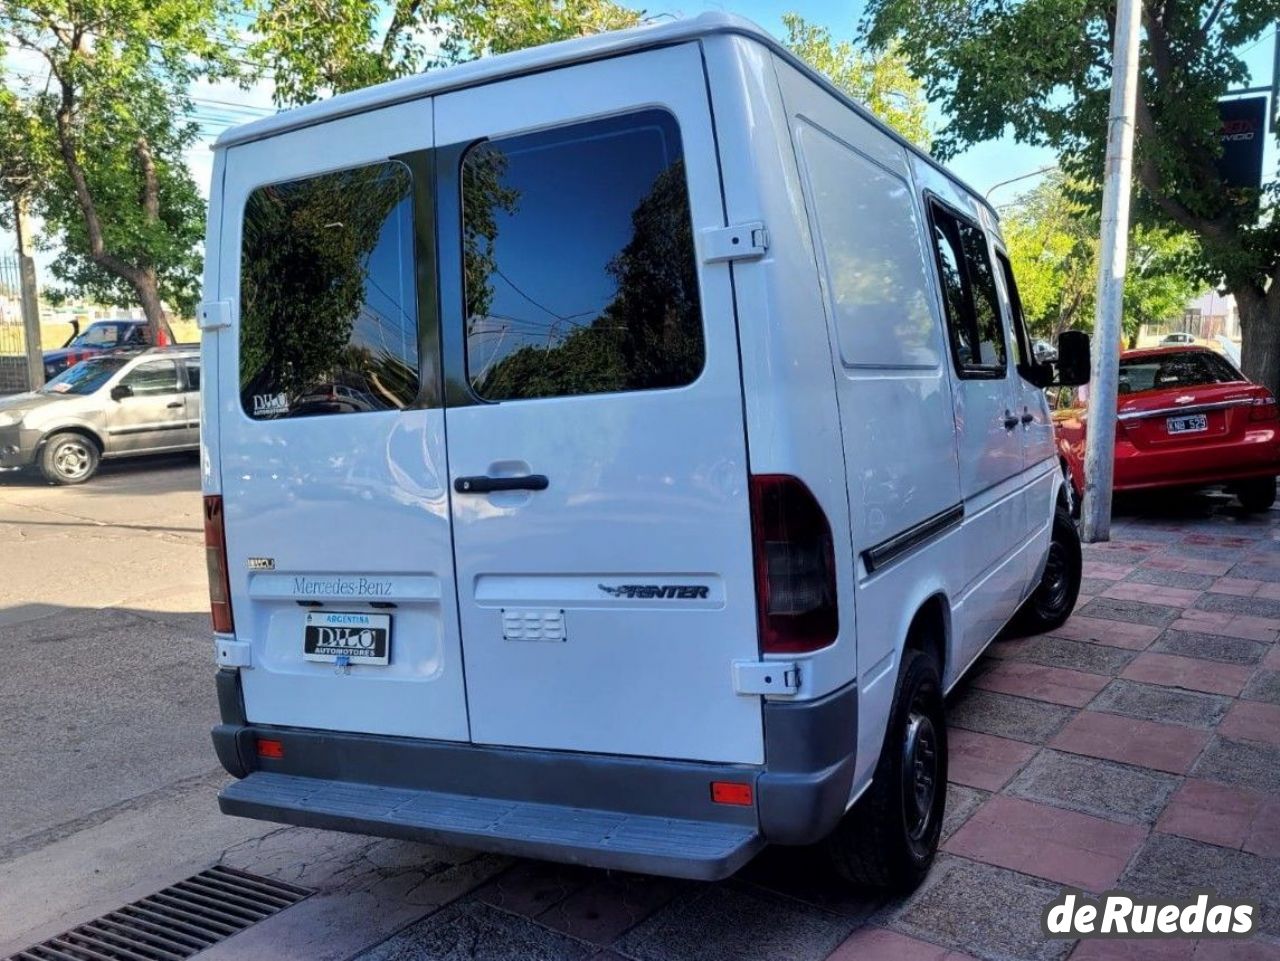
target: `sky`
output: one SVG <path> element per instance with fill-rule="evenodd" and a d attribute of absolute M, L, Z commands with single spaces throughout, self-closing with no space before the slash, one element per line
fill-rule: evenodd
<path fill-rule="evenodd" d="M 1015 142 L 1008 136 L 974 146 L 952 160 L 948 166 L 972 187 L 989 196 L 996 206 L 1006 204 L 1036 184 L 1039 175 L 1029 176 L 1014 183 L 996 187 L 1000 182 L 1030 174 L 1055 163 L 1052 151 Z M 854 36 L 864 5 L 846 0 L 759 0 L 672 0 L 672 6 L 646 8 L 650 14 L 694 15 L 709 10 L 730 12 L 752 19 L 776 36 L 783 36 L 782 14 L 798 10 L 809 22 L 828 27 L 837 40 Z M 194 92 L 203 138 L 189 153 L 188 159 L 195 181 L 207 195 L 212 159 L 209 147 L 218 132 L 232 124 L 272 113 L 270 89 L 264 85 L 245 92 L 231 85 L 200 84 Z M 1273 34 L 1269 31 L 1242 54 L 1251 71 L 1250 87 L 1271 83 Z M 1274 177 L 1277 166 L 1277 139 L 1268 137 L 1263 169 L 1265 177 Z M 935 128 L 945 124 L 945 117 L 938 105 L 931 105 L 930 119 Z M 8 63 L 22 71 L 39 66 L 11 55 Z M 13 249 L 13 238 L 0 232 L 0 251 Z M 42 267 L 48 256 L 41 256 L 36 262 Z"/>

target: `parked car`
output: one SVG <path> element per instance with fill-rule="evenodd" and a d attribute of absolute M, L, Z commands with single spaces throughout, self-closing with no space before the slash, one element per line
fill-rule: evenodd
<path fill-rule="evenodd" d="M 35 467 L 53 484 L 80 484 L 95 475 L 101 460 L 156 453 L 199 449 L 199 355 L 196 349 L 188 347 L 123 350 L 92 357 L 62 372 L 37 391 L 0 398 L 0 469 Z"/>
<path fill-rule="evenodd" d="M 1174 332 L 1168 334 L 1161 339 L 1160 346 L 1194 345 L 1198 342 L 1192 334 L 1184 332 Z"/>
<path fill-rule="evenodd" d="M 1205 347 L 1163 347 L 1123 352 L 1120 359 L 1118 413 L 1114 469 L 1114 490 L 1120 492 L 1155 488 L 1225 486 L 1235 493 L 1246 510 L 1270 509 L 1276 498 L 1276 476 L 1280 474 L 1280 425 L 1275 398 L 1266 388 L 1253 384 L 1220 353 Z M 1057 441 L 1064 470 L 1078 499 L 1084 477 L 1084 453 L 1088 411 L 1088 387 L 1052 390 Z"/>
<path fill-rule="evenodd" d="M 848 878 L 903 890 L 921 881 L 938 848 L 948 774 L 943 698 L 1011 618 L 1033 632 L 1062 624 L 1077 598 L 1082 564 L 1042 388 L 1088 378 L 1088 338 L 1063 334 L 1054 368 L 1035 362 L 995 211 L 969 188 L 749 22 L 714 14 L 506 54 L 337 97 L 223 133 L 215 148 L 203 305 L 204 509 L 222 722 L 212 736 L 220 762 L 237 778 L 218 797 L 226 814 L 466 846 L 609 868 L 710 879 L 728 876 L 766 844 L 823 844 Z M 323 402 L 341 382 L 360 392 L 359 402 Z"/>
<path fill-rule="evenodd" d="M 73 334 L 60 348 L 44 351 L 43 360 L 46 381 L 51 380 L 63 371 L 82 360 L 101 353 L 118 349 L 134 349 L 150 346 L 151 337 L 150 328 L 145 320 L 97 320 L 80 332 L 78 322 L 73 322 Z M 161 346 L 175 344 L 172 332 L 167 327 L 162 330 Z"/>

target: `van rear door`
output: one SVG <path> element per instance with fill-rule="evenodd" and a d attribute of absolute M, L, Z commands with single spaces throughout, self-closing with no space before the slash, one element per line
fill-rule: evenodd
<path fill-rule="evenodd" d="M 468 737 L 452 560 L 434 299 L 428 283 L 418 292 L 416 263 L 430 254 L 430 219 L 420 215 L 430 189 L 431 101 L 421 100 L 230 147 L 225 160 L 219 298 L 230 303 L 231 327 L 217 334 L 217 389 L 221 475 L 231 596 L 237 639 L 249 648 L 242 680 L 247 718 L 254 723 L 456 740 Z"/>
<path fill-rule="evenodd" d="M 694 43 L 542 73 L 437 97 L 436 128 L 448 448 L 458 590 L 472 739 L 489 744 L 733 762 L 763 761 L 760 697 L 735 694 L 732 661 L 758 658 L 744 421 L 729 266 L 698 258 L 700 231 L 725 225 L 703 62 Z"/>

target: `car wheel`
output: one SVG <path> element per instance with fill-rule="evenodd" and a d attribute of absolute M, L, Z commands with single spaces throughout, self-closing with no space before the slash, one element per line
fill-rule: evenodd
<path fill-rule="evenodd" d="M 95 443 L 83 435 L 75 433 L 64 433 L 56 435 L 45 443 L 40 459 L 41 472 L 48 482 L 60 485 L 72 485 L 85 482 L 96 473 L 101 456 Z"/>
<path fill-rule="evenodd" d="M 1069 512 L 1059 504 L 1055 511 L 1050 544 L 1040 582 L 1016 616 L 1015 625 L 1020 633 L 1031 634 L 1045 633 L 1062 625 L 1070 615 L 1078 597 L 1082 575 L 1082 550 L 1078 531 Z"/>
<path fill-rule="evenodd" d="M 1236 486 L 1235 492 L 1243 508 L 1248 512 L 1259 512 L 1269 510 L 1275 503 L 1277 494 L 1276 487 L 1276 480 L 1273 476 L 1243 482 Z"/>
<path fill-rule="evenodd" d="M 905 894 L 919 885 L 933 863 L 941 834 L 947 782 L 947 730 L 938 667 L 931 656 L 916 650 L 905 651 L 898 676 L 898 687 L 872 784 L 823 843 L 838 874 L 853 883 Z"/>

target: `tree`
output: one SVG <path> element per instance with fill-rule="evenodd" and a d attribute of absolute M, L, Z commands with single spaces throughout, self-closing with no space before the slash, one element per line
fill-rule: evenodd
<path fill-rule="evenodd" d="M 22 131 L 20 150 L 10 145 L 10 163 L 20 163 L 28 173 L 28 197 L 60 251 L 51 268 L 56 280 L 110 302 L 138 301 L 156 336 L 165 323 L 164 301 L 186 312 L 195 305 L 200 263 L 199 244 L 203 231 L 203 206 L 182 154 L 196 137 L 197 127 L 184 119 L 191 113 L 190 85 L 196 78 L 229 76 L 235 71 L 224 42 L 226 11 L 214 0 L 0 0 L 0 34 L 42 66 L 34 77 L 6 70 L 8 93 L 0 109 L 6 127 Z"/>
<path fill-rule="evenodd" d="M 1245 372 L 1274 391 L 1280 390 L 1280 220 L 1275 216 L 1280 195 L 1274 187 L 1262 192 L 1227 188 L 1218 172 L 1218 97 L 1247 80 L 1247 70 L 1237 51 L 1269 30 L 1280 12 L 1274 0 L 1143 0 L 1143 28 L 1135 171 L 1138 183 L 1137 223 L 1192 233 L 1200 247 L 1199 275 L 1207 283 L 1223 283 L 1235 295 L 1243 324 Z M 933 100 L 944 107 L 949 119 L 934 145 L 944 159 L 969 145 L 1011 132 L 1018 140 L 1055 149 L 1068 173 L 1086 183 L 1100 183 L 1105 152 L 1112 39 L 1116 12 L 1113 0 L 869 0 L 863 29 L 873 48 L 898 43 Z"/>
<path fill-rule="evenodd" d="M 1097 209 L 1079 198 L 1093 194 L 1091 187 L 1072 183 L 1061 173 L 1050 175 L 1003 212 L 1002 225 L 1028 325 L 1034 335 L 1050 338 L 1066 329 L 1093 329 L 1099 223 Z M 1130 344 L 1134 344 L 1142 325 L 1164 321 L 1180 314 L 1187 303 L 1206 288 L 1189 267 L 1197 262 L 1197 244 L 1191 234 L 1158 226 L 1137 225 L 1131 237 L 1124 300 L 1123 331 Z"/>
<path fill-rule="evenodd" d="M 826 76 L 842 91 L 866 105 L 875 115 L 915 144 L 928 149 L 931 140 L 926 117 L 927 106 L 921 84 L 909 71 L 907 62 L 892 42 L 878 57 L 857 48 L 849 40 L 835 42 L 829 30 L 810 23 L 797 13 L 787 13 L 782 17 L 787 33 L 784 43 L 800 58 Z"/>
<path fill-rule="evenodd" d="M 271 70 L 275 80 L 275 101 L 284 107 L 309 102 L 325 95 L 352 90 L 438 66 L 637 24 L 642 14 L 607 0 L 392 0 L 343 0 L 322 4 L 306 0 L 248 0 L 254 19 L 251 32 L 259 38 L 251 47 L 251 55 Z M 439 49 L 435 54 L 429 50 L 428 39 Z"/>

